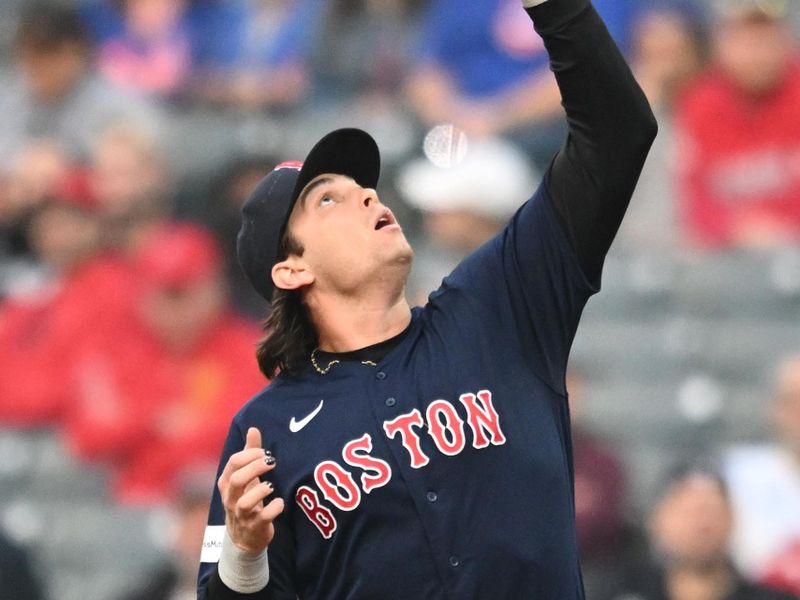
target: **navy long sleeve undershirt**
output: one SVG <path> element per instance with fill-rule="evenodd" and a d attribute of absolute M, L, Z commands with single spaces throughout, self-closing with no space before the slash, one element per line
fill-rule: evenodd
<path fill-rule="evenodd" d="M 656 121 L 644 95 L 598 14 L 587 0 L 551 0 L 528 11 L 548 50 L 551 67 L 560 89 L 569 127 L 567 140 L 553 162 L 545 180 L 548 191 L 587 278 L 598 283 L 604 260 L 623 218 L 646 157 L 657 131 Z"/>

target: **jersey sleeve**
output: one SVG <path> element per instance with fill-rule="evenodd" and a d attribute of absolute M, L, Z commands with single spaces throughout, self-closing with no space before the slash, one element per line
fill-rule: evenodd
<path fill-rule="evenodd" d="M 599 289 L 586 279 L 575 253 L 560 223 L 545 186 L 541 185 L 532 198 L 523 205 L 499 235 L 464 260 L 444 281 L 441 288 L 431 296 L 430 305 L 435 315 L 438 309 L 456 313 L 456 320 L 482 338 L 495 340 L 502 347 L 513 348 L 523 353 L 534 372 L 554 390 L 562 395 L 566 392 L 564 380 L 568 355 L 583 308 L 588 298 Z"/>
<path fill-rule="evenodd" d="M 221 580 L 217 569 L 221 551 L 225 528 L 225 514 L 219 491 L 215 484 L 212 494 L 208 522 L 201 552 L 198 580 L 198 600 L 296 600 L 297 594 L 294 588 L 294 581 L 292 568 L 294 552 L 294 538 L 284 514 L 275 521 L 276 534 L 268 550 L 268 555 L 270 574 L 269 583 L 265 589 L 257 593 L 245 594 L 236 592 L 227 587 Z M 231 426 L 225 444 L 217 472 L 218 479 L 230 456 L 244 448 L 246 428 L 242 427 L 237 416 Z"/>

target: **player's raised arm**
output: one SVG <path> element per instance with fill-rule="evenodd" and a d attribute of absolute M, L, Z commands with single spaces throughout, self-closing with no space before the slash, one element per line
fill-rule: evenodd
<path fill-rule="evenodd" d="M 648 103 L 616 45 L 589 0 L 523 0 L 523 4 L 545 42 L 562 97 L 570 130 L 565 146 L 558 154 L 546 179 L 546 186 L 579 259 L 583 271 L 592 282 L 598 279 L 604 259 L 622 220 L 657 129 L 656 122 Z"/>

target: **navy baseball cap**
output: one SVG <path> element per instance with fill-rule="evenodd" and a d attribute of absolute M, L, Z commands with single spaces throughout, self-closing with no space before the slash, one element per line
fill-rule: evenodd
<path fill-rule="evenodd" d="M 380 171 L 380 153 L 375 140 L 367 133 L 359 129 L 347 128 L 333 131 L 322 138 L 312 149 L 303 162 L 284 162 L 275 167 L 257 186 L 242 208 L 242 223 L 237 239 L 237 254 L 239 263 L 251 284 L 262 297 L 271 302 L 274 287 L 271 275 L 272 266 L 284 259 L 281 243 L 288 220 L 296 201 L 307 184 L 321 174 L 328 173 L 348 176 L 365 188 L 376 188 Z"/>

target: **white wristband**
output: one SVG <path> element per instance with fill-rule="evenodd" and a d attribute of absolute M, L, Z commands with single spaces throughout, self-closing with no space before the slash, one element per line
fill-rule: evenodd
<path fill-rule="evenodd" d="M 523 7 L 528 8 L 534 7 L 544 3 L 545 2 L 547 2 L 547 0 L 522 0 Z"/>
<path fill-rule="evenodd" d="M 237 547 L 230 538 L 226 527 L 218 567 L 218 571 L 220 578 L 225 585 L 232 590 L 239 593 L 249 594 L 259 592 L 267 586 L 269 579 L 269 570 L 266 549 L 259 554 L 254 556 Z"/>

